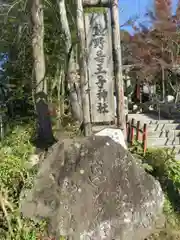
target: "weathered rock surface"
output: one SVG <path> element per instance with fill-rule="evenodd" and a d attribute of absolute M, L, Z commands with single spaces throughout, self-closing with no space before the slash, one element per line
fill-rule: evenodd
<path fill-rule="evenodd" d="M 42 164 L 34 184 L 34 188 L 30 191 L 25 199 L 21 203 L 21 209 L 24 216 L 32 218 L 40 218 L 44 217 L 49 219 L 49 229 L 50 233 L 58 238 L 60 236 L 71 236 L 72 240 L 141 240 L 148 236 L 151 232 L 159 215 L 162 211 L 163 199 L 163 195 L 159 183 L 144 171 L 133 158 L 128 151 L 108 137 L 98 136 L 94 136 L 87 139 L 76 141 L 72 143 L 56 144 L 52 152 Z"/>
<path fill-rule="evenodd" d="M 107 136 L 111 138 L 111 139 L 117 143 L 119 143 L 123 148 L 127 150 L 128 149 L 125 141 L 123 133 L 121 129 L 113 128 L 105 128 L 103 129 L 94 135 L 99 136 Z"/>

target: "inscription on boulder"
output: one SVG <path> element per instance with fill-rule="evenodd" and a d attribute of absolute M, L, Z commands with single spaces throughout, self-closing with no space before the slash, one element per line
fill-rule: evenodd
<path fill-rule="evenodd" d="M 111 25 L 110 14 L 109 9 L 105 9 L 104 13 L 85 13 L 85 22 L 87 41 L 88 70 L 88 73 L 90 92 L 91 112 L 92 122 L 109 122 L 113 121 L 115 116 L 115 112 L 113 96 L 113 65 L 112 52 L 111 29 Z"/>

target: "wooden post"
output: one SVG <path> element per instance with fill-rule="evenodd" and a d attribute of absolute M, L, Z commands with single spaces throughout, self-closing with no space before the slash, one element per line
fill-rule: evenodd
<path fill-rule="evenodd" d="M 80 72 L 81 93 L 82 102 L 83 118 L 83 124 L 85 136 L 90 136 L 92 133 L 90 116 L 90 112 L 89 95 L 89 90 L 87 72 L 87 66 L 86 45 L 86 41 L 84 21 L 84 16 L 83 9 L 82 0 L 76 0 L 77 10 L 77 27 L 79 40 L 80 48 L 79 60 Z"/>
<path fill-rule="evenodd" d="M 130 143 L 133 144 L 134 136 L 134 129 L 135 121 L 134 117 L 131 121 L 130 130 Z"/>
<path fill-rule="evenodd" d="M 122 65 L 121 48 L 120 29 L 119 21 L 119 17 L 118 0 L 112 0 L 112 16 L 113 36 L 113 43 L 114 59 L 115 81 L 117 101 L 117 126 L 118 124 L 121 128 L 124 134 L 124 137 L 126 134 L 125 113 L 124 104 L 124 91 L 122 69 Z"/>
<path fill-rule="evenodd" d="M 147 124 L 144 124 L 143 131 L 143 152 L 145 155 L 147 148 Z"/>
<path fill-rule="evenodd" d="M 136 134 L 136 140 L 139 141 L 140 139 L 140 121 L 137 121 Z"/>
<path fill-rule="evenodd" d="M 34 144 L 39 148 L 46 149 L 53 145 L 56 141 L 53 135 L 52 125 L 51 120 L 49 114 L 48 105 L 47 88 L 45 60 L 44 49 L 44 22 L 43 1 L 41 0 L 31 0 L 31 10 L 32 32 L 32 45 L 33 59 L 35 83 L 35 95 L 33 95 L 35 102 L 38 122 L 37 127 L 37 138 L 33 139 L 35 140 Z M 33 83 L 34 86 L 34 80 Z"/>

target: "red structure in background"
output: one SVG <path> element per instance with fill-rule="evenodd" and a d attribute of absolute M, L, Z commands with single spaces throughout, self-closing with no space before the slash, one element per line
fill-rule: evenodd
<path fill-rule="evenodd" d="M 134 141 L 137 141 L 141 143 L 143 148 L 143 152 L 145 155 L 147 148 L 147 133 L 148 135 L 147 129 L 147 125 L 146 123 L 144 124 L 139 121 L 135 122 L 137 121 L 133 118 L 130 122 L 128 119 L 128 115 L 126 115 L 126 119 L 127 137 L 127 141 L 132 147 L 134 143 Z"/>

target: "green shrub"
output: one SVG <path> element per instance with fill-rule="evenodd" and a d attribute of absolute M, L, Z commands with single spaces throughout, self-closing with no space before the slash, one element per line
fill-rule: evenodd
<path fill-rule="evenodd" d="M 35 240 L 36 236 L 39 232 L 43 232 L 44 227 L 44 223 L 35 224 L 35 222 L 23 219 L 19 211 L 19 198 L 22 188 L 26 187 L 32 184 L 32 173 L 28 171 L 26 167 L 28 159 L 30 154 L 34 152 L 34 148 L 31 144 L 29 140 L 33 131 L 32 125 L 28 125 L 15 127 L 11 134 L 7 137 L 0 144 L 0 209 L 0 240 Z"/>
<path fill-rule="evenodd" d="M 143 156 L 143 146 L 141 142 L 137 141 L 133 141 L 133 143 L 129 149 L 132 154 L 136 154 L 140 157 L 142 158 Z"/>
<path fill-rule="evenodd" d="M 145 169 L 149 172 L 153 172 L 155 173 L 155 177 L 162 178 L 166 178 L 172 181 L 176 188 L 179 189 L 180 187 L 180 161 L 175 160 L 175 154 L 176 153 L 172 152 L 172 149 L 166 148 L 148 148 L 144 156 L 142 145 L 141 143 L 134 141 L 133 146 L 129 149 L 133 155 L 138 156 L 138 159 L 141 159 L 141 162 Z"/>
<path fill-rule="evenodd" d="M 165 195 L 165 201 L 164 205 L 163 210 L 166 216 L 168 216 L 167 219 L 166 218 L 168 224 L 174 229 L 175 229 L 179 228 L 180 224 L 180 215 L 179 213 L 174 211 L 174 208 L 172 204 L 167 195 Z"/>
<path fill-rule="evenodd" d="M 163 149 L 159 148 L 161 149 L 148 149 L 145 155 L 144 160 L 147 164 L 151 165 L 156 172 L 156 175 L 160 178 L 164 177 L 172 181 L 175 187 L 178 189 L 180 188 L 180 162 L 176 160 L 175 159 L 175 153 L 172 152 L 172 149 L 168 149 L 164 148 Z"/>

